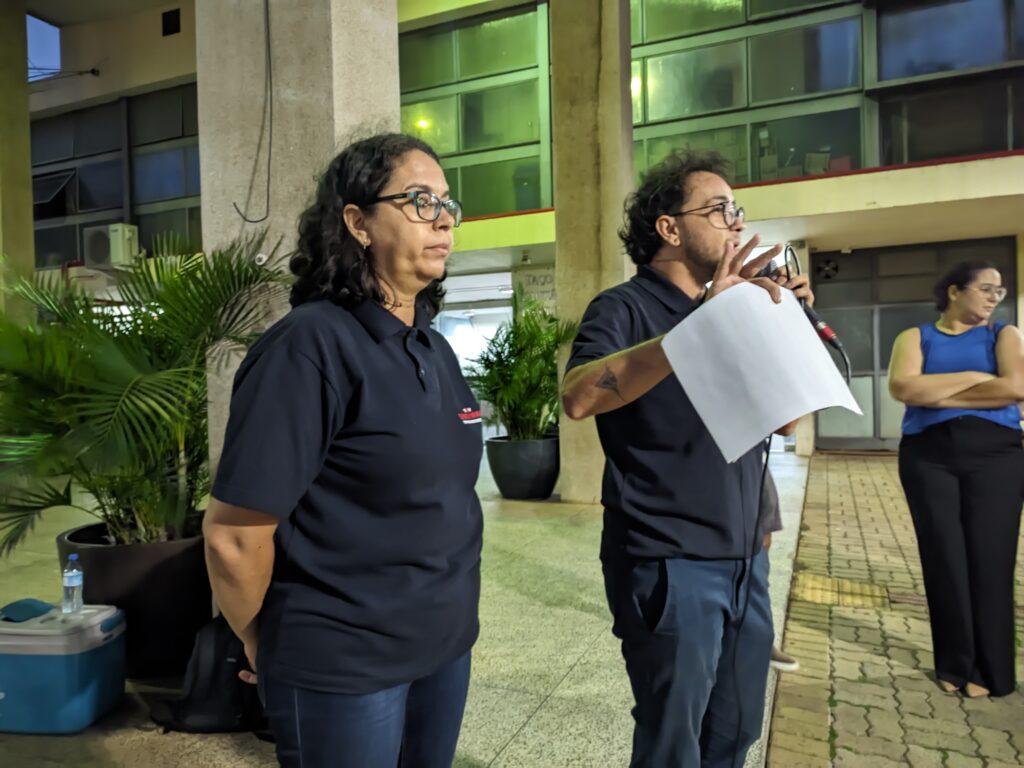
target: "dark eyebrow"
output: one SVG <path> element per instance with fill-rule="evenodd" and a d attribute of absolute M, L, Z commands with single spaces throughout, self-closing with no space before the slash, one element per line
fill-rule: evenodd
<path fill-rule="evenodd" d="M 437 194 L 432 187 L 428 184 L 417 182 L 413 182 L 405 186 L 402 191 L 404 192 L 411 191 L 425 191 Z M 450 190 L 446 189 L 443 193 L 438 194 L 439 198 L 444 199 L 450 197 Z"/>
<path fill-rule="evenodd" d="M 716 201 L 720 201 L 725 203 L 734 202 L 726 196 L 722 195 L 718 195 L 710 198 L 706 200 L 706 205 L 712 205 Z"/>

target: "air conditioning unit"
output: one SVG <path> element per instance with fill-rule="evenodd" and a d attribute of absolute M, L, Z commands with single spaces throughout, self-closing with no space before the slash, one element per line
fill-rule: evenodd
<path fill-rule="evenodd" d="M 108 273 L 86 267 L 75 266 L 67 268 L 66 277 L 69 285 L 73 285 L 78 291 L 89 295 L 106 298 L 105 291 L 115 284 L 115 278 Z"/>
<path fill-rule="evenodd" d="M 137 226 L 121 223 L 83 228 L 83 259 L 85 266 L 92 269 L 107 270 L 127 267 L 139 253 Z"/>

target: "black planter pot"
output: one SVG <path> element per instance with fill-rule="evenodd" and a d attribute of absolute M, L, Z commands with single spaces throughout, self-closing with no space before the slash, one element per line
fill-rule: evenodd
<path fill-rule="evenodd" d="M 196 631 L 212 619 L 212 599 L 204 557 L 203 538 L 199 537 L 163 542 L 117 545 L 106 543 L 106 526 L 101 523 L 68 530 L 57 537 L 57 546 L 62 568 L 70 553 L 77 553 L 84 576 L 84 599 L 86 603 L 115 605 L 125 611 L 126 623 L 126 675 L 130 678 L 162 677 L 179 675 L 184 672 L 193 647 Z"/>
<path fill-rule="evenodd" d="M 512 441 L 506 436 L 487 439 L 486 446 L 488 461 L 492 474 L 500 492 L 504 498 L 522 500 L 546 499 L 551 496 L 560 471 L 559 442 L 557 437 L 550 437 L 538 440 Z"/>

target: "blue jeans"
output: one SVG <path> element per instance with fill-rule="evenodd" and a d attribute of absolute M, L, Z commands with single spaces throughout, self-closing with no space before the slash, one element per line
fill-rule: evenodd
<path fill-rule="evenodd" d="M 773 630 L 767 583 L 768 555 L 763 550 L 752 561 L 673 559 L 604 563 L 606 591 L 614 619 L 613 632 L 619 637 L 635 699 L 632 768 L 741 768 L 748 748 L 760 736 Z"/>
<path fill-rule="evenodd" d="M 287 768 L 450 768 L 454 758 L 468 690 L 471 661 L 468 653 L 428 677 L 374 693 L 358 695 L 321 692 L 296 687 L 270 679 L 262 680 L 266 714 L 275 738 L 278 761 Z"/>

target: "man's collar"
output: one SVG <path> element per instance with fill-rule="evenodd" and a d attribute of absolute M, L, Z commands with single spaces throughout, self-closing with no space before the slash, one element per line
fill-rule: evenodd
<path fill-rule="evenodd" d="M 638 266 L 637 273 L 633 279 L 636 283 L 662 302 L 669 309 L 678 313 L 691 311 L 699 305 L 699 300 L 692 299 L 681 289 L 660 272 L 648 264 Z"/>
<path fill-rule="evenodd" d="M 391 312 L 373 301 L 367 300 L 352 310 L 354 316 L 378 344 L 392 336 L 409 332 L 410 328 Z M 421 341 L 429 345 L 429 337 L 425 331 L 430 325 L 430 320 L 425 310 L 417 305 L 413 328 L 417 330 Z"/>

